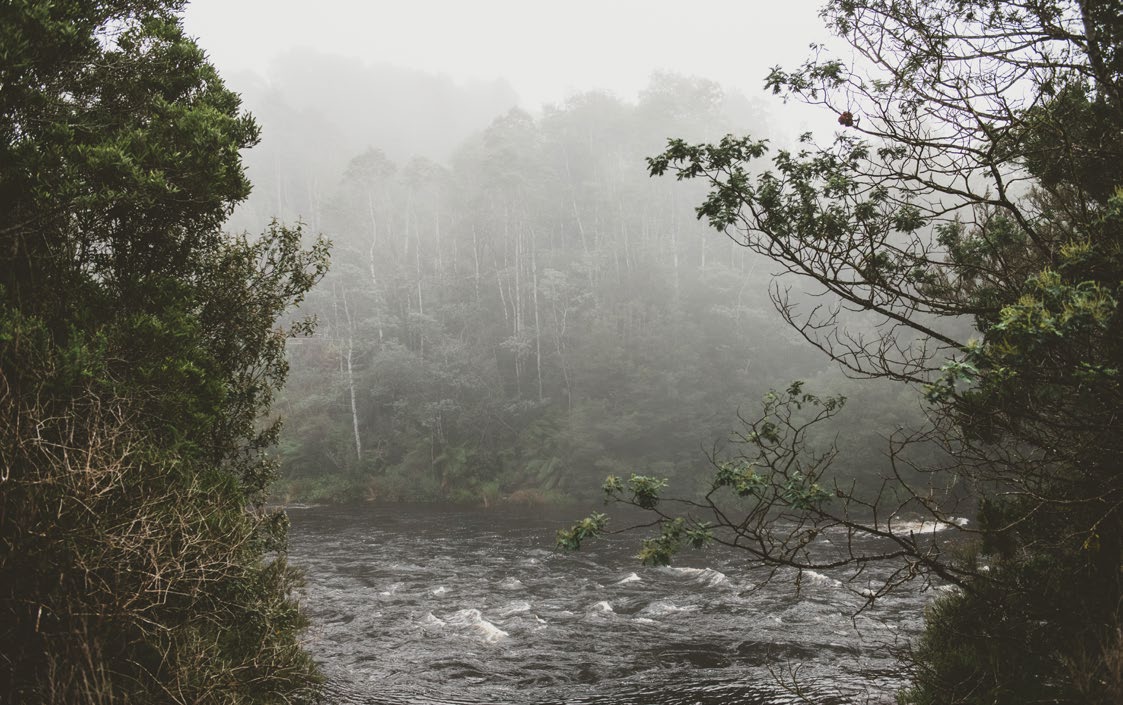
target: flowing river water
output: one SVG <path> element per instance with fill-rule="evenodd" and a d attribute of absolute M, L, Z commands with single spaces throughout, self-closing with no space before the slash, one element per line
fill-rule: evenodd
<path fill-rule="evenodd" d="M 312 621 L 308 645 L 328 676 L 328 702 L 373 705 L 499 704 L 744 705 L 748 704 L 894 702 L 893 693 L 905 682 L 891 651 L 918 633 L 931 592 L 914 591 L 885 598 L 854 618 L 864 601 L 832 575 L 804 573 L 797 592 L 794 574 L 780 573 L 763 586 L 760 570 L 746 569 L 744 558 L 731 550 L 686 551 L 672 568 L 645 568 L 634 558 L 640 535 L 617 536 L 593 543 L 578 553 L 558 553 L 553 547 L 555 530 L 573 522 L 578 512 L 547 510 L 467 510 L 421 506 L 291 507 L 290 562 L 307 573 L 302 602 Z"/>

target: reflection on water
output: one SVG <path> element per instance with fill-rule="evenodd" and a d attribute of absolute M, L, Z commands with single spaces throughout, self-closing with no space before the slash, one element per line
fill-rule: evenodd
<path fill-rule="evenodd" d="M 678 566 L 645 569 L 633 558 L 639 537 L 620 537 L 592 544 L 579 554 L 564 554 L 553 551 L 554 532 L 576 516 L 574 511 L 477 511 L 410 506 L 291 509 L 290 560 L 307 574 L 303 603 L 313 622 L 308 644 L 329 677 L 330 702 L 389 704 L 485 703 L 689 705 L 812 702 L 820 703 L 893 702 L 893 691 L 902 684 L 890 649 L 918 631 L 927 593 L 891 597 L 853 619 L 862 599 L 846 589 L 837 576 L 804 574 L 798 596 L 790 575 L 760 587 L 763 575 L 745 569 L 737 554 L 723 549 L 684 553 Z"/>

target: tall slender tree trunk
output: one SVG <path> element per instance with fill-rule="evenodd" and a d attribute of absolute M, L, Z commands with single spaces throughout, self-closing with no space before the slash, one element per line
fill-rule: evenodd
<path fill-rule="evenodd" d="M 361 463 L 362 453 L 359 418 L 357 410 L 357 403 L 353 369 L 353 350 L 354 328 L 353 321 L 348 305 L 345 290 L 342 299 L 344 311 L 347 320 L 348 332 L 345 353 L 346 372 L 349 391 L 350 405 L 352 417 L 355 449 L 357 461 Z"/>
<path fill-rule="evenodd" d="M 497 260 L 493 260 L 496 279 L 496 284 L 501 301 L 502 311 L 504 316 L 505 330 L 510 327 L 510 317 L 508 309 L 508 304 L 501 273 L 501 269 Z"/>
<path fill-rule="evenodd" d="M 425 329 L 424 322 L 423 281 L 421 261 L 421 232 L 419 219 L 415 221 L 415 262 L 416 284 L 418 299 L 419 325 L 419 352 L 422 359 L 424 359 L 425 351 Z"/>
<path fill-rule="evenodd" d="M 521 399 L 521 382 L 522 364 L 520 347 L 521 343 L 522 306 L 521 277 L 521 237 L 516 229 L 514 240 L 514 270 L 512 298 L 514 311 L 512 320 L 514 325 L 513 335 L 515 340 L 515 369 L 517 397 Z M 504 233 L 505 239 L 510 239 L 510 216 L 509 207 L 505 204 L 504 211 Z"/>
<path fill-rule="evenodd" d="M 473 253 L 475 273 L 475 277 L 474 281 L 475 287 L 475 296 L 477 303 L 480 298 L 480 270 L 478 235 L 474 221 L 471 228 L 473 241 Z"/>
<path fill-rule="evenodd" d="M 541 329 L 539 311 L 538 282 L 537 271 L 535 234 L 531 229 L 531 258 L 535 335 L 537 381 L 539 402 L 543 401 L 542 359 L 541 348 Z"/>
<path fill-rule="evenodd" d="M 595 272 L 588 244 L 586 231 L 584 225 L 575 197 L 571 197 L 571 203 L 581 243 L 585 266 L 588 278 L 588 286 L 590 291 L 595 291 Z"/>
<path fill-rule="evenodd" d="M 443 272 L 443 254 L 442 250 L 440 214 L 439 210 L 435 210 L 433 218 L 434 222 L 435 252 L 436 265 L 438 273 Z M 455 268 L 455 257 L 454 259 L 454 270 Z"/>
<path fill-rule="evenodd" d="M 378 238 L 378 224 L 373 202 L 373 195 L 368 191 L 368 213 L 371 230 L 371 239 L 368 251 L 368 265 L 373 295 L 376 301 L 382 301 L 376 269 Z M 377 320 L 379 343 L 381 344 L 384 338 L 384 333 L 380 311 Z"/>
<path fill-rule="evenodd" d="M 371 235 L 370 246 L 368 250 L 368 263 L 372 284 L 377 285 L 376 264 L 376 250 L 378 242 L 378 229 L 376 216 L 373 203 L 373 195 L 368 191 L 368 215 L 370 223 L 370 233 Z"/>
<path fill-rule="evenodd" d="M 423 281 L 421 261 L 421 240 L 420 227 L 415 224 L 415 264 L 416 284 L 418 299 L 418 310 L 419 314 L 424 315 L 423 289 Z"/>
<path fill-rule="evenodd" d="M 321 202 L 317 180 L 314 176 L 306 181 L 306 185 L 309 204 L 309 213 L 310 221 L 309 225 L 313 234 L 320 232 L 321 227 L 320 214 L 320 204 Z"/>
<path fill-rule="evenodd" d="M 514 240 L 514 306 L 515 310 L 514 315 L 515 330 L 514 331 L 517 336 L 521 329 L 522 309 L 521 273 L 522 265 L 521 259 L 522 251 L 522 240 L 520 232 L 516 229 Z M 504 231 L 505 237 L 509 237 L 509 223 L 510 219 L 509 212 L 505 207 L 504 218 Z"/>
<path fill-rule="evenodd" d="M 567 406 L 567 411 L 572 411 L 572 398 L 573 394 L 564 351 L 564 337 L 568 313 L 568 309 L 564 309 L 562 314 L 559 319 L 557 304 L 556 300 L 552 300 L 551 305 L 554 320 L 555 340 L 555 345 L 558 356 L 563 378 L 563 382 L 566 390 Z"/>

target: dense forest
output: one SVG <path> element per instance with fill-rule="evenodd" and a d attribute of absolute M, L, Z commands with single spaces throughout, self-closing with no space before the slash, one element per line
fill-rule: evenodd
<path fill-rule="evenodd" d="M 308 703 L 318 696 L 319 671 L 298 640 L 306 623 L 292 595 L 299 576 L 285 561 L 286 519 L 262 506 L 277 464 L 265 451 L 275 443 L 279 426 L 265 415 L 286 371 L 285 340 L 309 329 L 303 320 L 278 328 L 278 322 L 316 282 L 327 266 L 326 244 L 312 240 L 305 250 L 301 230 L 274 224 L 254 235 L 226 235 L 223 222 L 250 191 L 239 152 L 257 142 L 260 130 L 181 26 L 180 3 L 138 2 L 59 3 L 16 2 L 0 7 L 0 202 L 3 213 L 0 283 L 0 703 Z"/>
<path fill-rule="evenodd" d="M 634 102 L 594 91 L 527 113 L 504 82 L 457 84 L 438 76 L 298 52 L 279 61 L 268 80 L 243 76 L 247 105 L 274 136 L 255 151 L 262 129 L 182 26 L 183 1 L 17 2 L 0 7 L 0 702 L 25 703 L 310 703 L 324 700 L 322 671 L 305 647 L 299 572 L 288 565 L 286 502 L 427 501 L 490 507 L 604 497 L 647 518 L 638 559 L 663 568 L 688 548 L 721 547 L 762 578 L 746 595 L 780 576 L 815 579 L 867 609 L 905 589 L 938 587 L 919 637 L 900 652 L 903 703 L 1115 705 L 1123 698 L 1123 385 L 1123 11 L 1118 0 L 829 0 L 822 13 L 846 59 L 817 44 L 805 65 L 769 71 L 766 89 L 821 109 L 830 130 L 772 134 L 764 108 L 705 80 L 658 72 Z M 558 532 L 558 547 L 575 551 L 613 528 L 600 512 Z M 472 629 L 503 633 L 472 608 L 454 613 Z M 578 619 L 582 629 L 613 610 L 606 600 Z M 366 625 L 381 619 L 360 582 Z M 409 637 L 451 622 L 429 614 Z M 348 91 L 333 91 L 323 74 L 346 78 Z M 448 591 L 423 585 L 424 600 Z M 528 589 L 510 574 L 500 584 Z"/>
<path fill-rule="evenodd" d="M 659 73 L 634 104 L 603 93 L 581 93 L 535 117 L 516 108 L 504 111 L 464 137 L 443 159 L 433 142 L 423 142 L 432 157 L 402 155 L 417 135 L 374 115 L 367 134 L 378 141 L 338 165 L 334 181 L 325 175 L 342 149 L 309 143 L 298 125 L 317 120 L 286 105 L 285 96 L 303 86 L 290 61 L 277 64 L 272 90 L 255 113 L 276 135 L 257 161 L 258 191 L 235 221 L 263 212 L 286 212 L 331 235 L 335 265 L 300 310 L 318 320 L 316 335 L 291 344 L 292 377 L 280 407 L 288 421 L 280 449 L 284 477 L 277 496 L 291 500 L 437 500 L 474 503 L 555 501 L 593 495 L 606 474 L 640 471 L 690 478 L 737 428 L 737 411 L 751 406 L 779 380 L 808 378 L 829 391 L 856 394 L 861 412 L 831 430 L 846 432 L 847 473 L 876 480 L 886 469 L 886 434 L 923 417 L 916 393 L 887 387 L 861 388 L 848 381 L 775 313 L 769 294 L 770 262 L 699 224 L 693 211 L 703 192 L 695 186 L 647 178 L 644 159 L 664 145 L 667 135 L 715 137 L 734 129 L 765 129 L 766 117 L 757 106 L 705 80 Z M 395 114 L 428 113 L 426 83 L 419 81 L 411 100 L 394 100 Z M 332 132 L 320 124 L 314 134 L 326 144 L 354 142 L 343 126 Z M 368 85 L 391 91 L 387 70 L 366 72 Z M 469 108 L 492 96 L 466 93 L 456 98 Z M 317 57 L 306 57 L 296 65 L 314 67 Z"/>

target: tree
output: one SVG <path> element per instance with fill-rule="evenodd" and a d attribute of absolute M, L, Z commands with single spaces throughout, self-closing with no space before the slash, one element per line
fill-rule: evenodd
<path fill-rule="evenodd" d="M 924 634 L 907 660 L 914 683 L 900 698 L 911 703 L 1108 703 L 1123 700 L 1123 638 L 1121 632 L 1123 534 L 1120 406 L 1123 184 L 1123 9 L 1117 1 L 934 1 L 833 0 L 822 15 L 856 54 L 851 67 L 822 49 L 797 71 L 772 70 L 766 82 L 775 92 L 827 108 L 839 127 L 828 145 L 805 134 L 797 151 L 771 151 L 766 141 L 730 136 L 713 145 L 674 140 L 650 163 L 651 174 L 705 180 L 711 188 L 697 216 L 832 297 L 800 300 L 778 282 L 771 291 L 780 313 L 802 335 L 855 375 L 886 378 L 922 387 L 930 404 L 931 428 L 895 439 L 890 451 L 896 470 L 904 467 L 903 448 L 919 439 L 940 441 L 954 460 L 948 467 L 925 468 L 925 482 L 905 482 L 899 472 L 879 495 L 865 496 L 827 474 L 830 449 L 803 459 L 809 425 L 837 412 L 837 403 L 806 394 L 798 386 L 768 400 L 762 416 L 747 426 L 744 457 L 715 462 L 712 489 L 691 521 L 663 508 L 658 478 L 609 479 L 609 496 L 659 511 L 663 531 L 644 555 L 660 562 L 689 540 L 728 540 L 766 566 L 851 566 L 856 578 L 870 560 L 894 560 L 902 567 L 885 584 L 862 587 L 872 600 L 905 578 L 938 576 L 958 589 L 932 606 Z M 948 541 L 894 531 L 892 520 L 907 511 L 949 525 L 966 492 L 978 518 Z M 831 526 L 884 539 L 889 548 L 877 555 L 850 551 L 828 559 L 808 549 L 811 538 Z M 748 516 L 727 514 L 711 499 L 732 493 L 750 501 Z M 575 544 L 605 528 L 594 520 L 561 535 L 562 543 Z"/>
<path fill-rule="evenodd" d="M 284 561 L 285 517 L 262 510 L 266 485 L 276 469 L 266 451 L 276 438 L 280 424 L 263 416 L 286 374 L 285 339 L 310 329 L 307 321 L 279 328 L 276 320 L 316 282 L 327 264 L 323 242 L 303 250 L 300 230 L 274 225 L 259 238 L 227 236 L 220 229 L 233 207 L 250 193 L 238 152 L 256 142 L 258 129 L 179 23 L 180 2 L 114 0 L 94 3 L 9 2 L 0 12 L 0 201 L 5 205 L 0 263 L 0 700 L 7 702 L 204 702 L 275 703 L 311 700 L 318 684 L 316 669 L 296 640 L 304 621 L 290 595 L 297 577 Z"/>
<path fill-rule="evenodd" d="M 717 86 L 703 81 L 659 75 L 635 105 L 596 93 L 575 96 L 536 119 L 513 110 L 464 145 L 446 171 L 419 159 L 397 165 L 376 149 L 358 154 L 342 172 L 338 190 L 325 199 L 324 222 L 333 233 L 335 265 L 301 308 L 318 316 L 317 335 L 292 349 L 292 380 L 281 399 L 291 420 L 282 447 L 283 495 L 293 499 L 346 501 L 358 497 L 491 503 L 495 500 L 544 501 L 597 492 L 593 479 L 643 457 L 673 473 L 693 471 L 699 445 L 715 441 L 740 400 L 767 390 L 760 380 L 780 366 L 810 376 L 826 363 L 769 315 L 767 295 L 744 278 L 761 259 L 730 244 L 698 253 L 689 243 L 706 228 L 692 217 L 691 200 L 706 193 L 701 184 L 688 191 L 646 178 L 642 158 L 660 146 L 668 133 L 720 135 L 729 118 Z"/>

